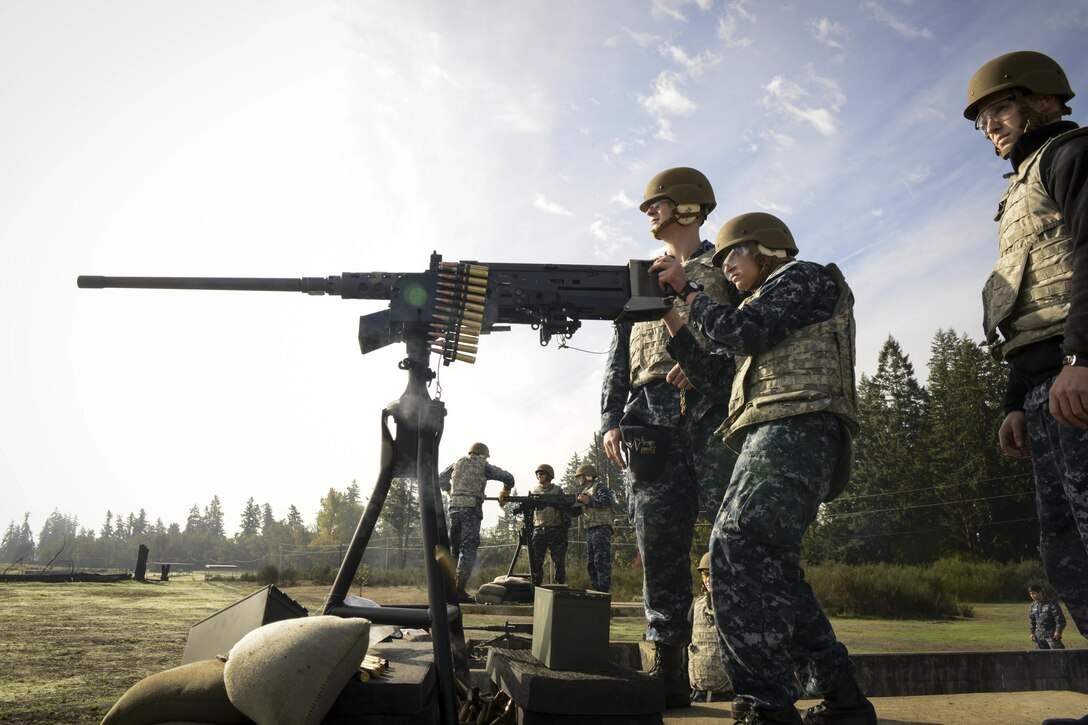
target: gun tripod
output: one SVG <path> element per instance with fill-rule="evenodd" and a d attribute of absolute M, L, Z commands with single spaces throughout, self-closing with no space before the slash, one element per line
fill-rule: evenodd
<path fill-rule="evenodd" d="M 409 374 L 409 383 L 402 396 L 382 411 L 382 437 L 380 473 L 373 492 L 362 515 L 324 607 L 324 614 L 345 617 L 364 617 L 377 624 L 417 627 L 430 630 L 437 678 L 439 715 L 443 725 L 457 725 L 455 672 L 468 682 L 468 656 L 461 613 L 454 588 L 442 573 L 435 555 L 438 546 L 449 548 L 448 534 L 437 482 L 437 464 L 445 407 L 441 401 L 431 399 L 425 386 L 435 375 L 429 368 L 426 335 L 405 335 L 409 355 L 399 366 Z M 374 530 L 393 479 L 398 476 L 415 478 L 418 484 L 425 573 L 428 596 L 427 604 L 396 607 L 364 607 L 345 604 L 345 600 Z M 390 432 L 388 423 L 391 417 L 396 425 L 396 436 Z"/>

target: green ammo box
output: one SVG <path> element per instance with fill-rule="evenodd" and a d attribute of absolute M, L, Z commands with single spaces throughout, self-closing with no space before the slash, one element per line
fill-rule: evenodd
<path fill-rule="evenodd" d="M 590 671 L 607 669 L 609 664 L 609 631 L 611 599 L 609 594 L 578 589 L 537 587 L 535 590 L 532 653 L 546 668 L 557 670 L 573 670 Z"/>

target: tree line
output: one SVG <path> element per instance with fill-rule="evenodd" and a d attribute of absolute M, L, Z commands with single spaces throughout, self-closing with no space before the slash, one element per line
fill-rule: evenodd
<path fill-rule="evenodd" d="M 862 429 L 854 442 L 855 466 L 850 487 L 834 501 L 824 504 L 803 545 L 807 562 L 926 564 L 950 555 L 1004 562 L 1037 557 L 1038 533 L 1030 464 L 1002 455 L 995 436 L 1002 417 L 1006 370 L 969 336 L 940 329 L 931 341 L 928 379 L 921 385 L 909 358 L 891 335 L 879 351 L 876 372 L 858 379 L 858 412 Z M 82 526 L 77 519 L 54 509 L 35 538 L 26 513 L 21 524 L 11 521 L 0 543 L 0 562 L 53 562 L 54 566 L 109 567 L 130 565 L 135 543 L 147 543 L 156 561 L 204 563 L 264 563 L 288 550 L 304 565 L 329 558 L 318 556 L 351 540 L 365 503 L 354 480 L 345 490 L 329 488 L 312 523 L 306 525 L 294 504 L 278 519 L 269 504 L 247 499 L 235 535 L 228 536 L 218 495 L 202 508 L 193 505 L 184 524 L 150 521 L 144 509 L 127 514 L 108 511 L 98 530 Z M 412 565 L 407 553 L 420 546 L 417 485 L 412 479 L 394 479 L 374 535 L 398 552 L 391 566 Z M 599 432 L 584 450 L 572 454 L 558 482 L 568 494 L 579 492 L 574 472 L 581 463 L 593 463 L 614 492 L 617 524 L 625 522 L 629 490 L 624 473 L 605 456 Z M 495 525 L 482 533 L 481 562 L 509 556 L 509 548 L 489 556 L 487 546 L 515 543 L 521 523 L 508 505 Z M 614 540 L 618 566 L 637 565 L 632 528 L 618 524 Z M 714 512 L 703 512 L 695 545 L 705 546 Z"/>

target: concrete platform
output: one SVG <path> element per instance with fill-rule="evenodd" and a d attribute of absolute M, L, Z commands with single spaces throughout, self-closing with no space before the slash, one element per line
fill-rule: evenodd
<path fill-rule="evenodd" d="M 881 725 L 1040 725 L 1044 719 L 1059 717 L 1080 717 L 1088 713 L 1088 694 L 1054 691 L 986 693 L 905 697 L 872 698 Z M 727 703 L 699 703 L 689 708 L 664 711 L 664 725 L 720 725 L 734 722 Z M 801 701 L 799 707 L 810 707 L 816 701 Z"/>

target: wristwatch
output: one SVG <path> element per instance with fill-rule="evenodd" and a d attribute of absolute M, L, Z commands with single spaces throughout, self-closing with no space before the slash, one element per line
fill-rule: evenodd
<path fill-rule="evenodd" d="M 698 293 L 704 291 L 704 286 L 696 283 L 689 279 L 681 289 L 677 293 L 681 300 L 686 303 L 688 295 L 694 292 Z M 1086 362 L 1081 364 L 1088 364 L 1087 360 Z"/>
<path fill-rule="evenodd" d="M 1072 355 L 1065 355 L 1062 361 L 1063 366 L 1071 366 L 1088 367 L 1088 355 L 1071 354 Z"/>

